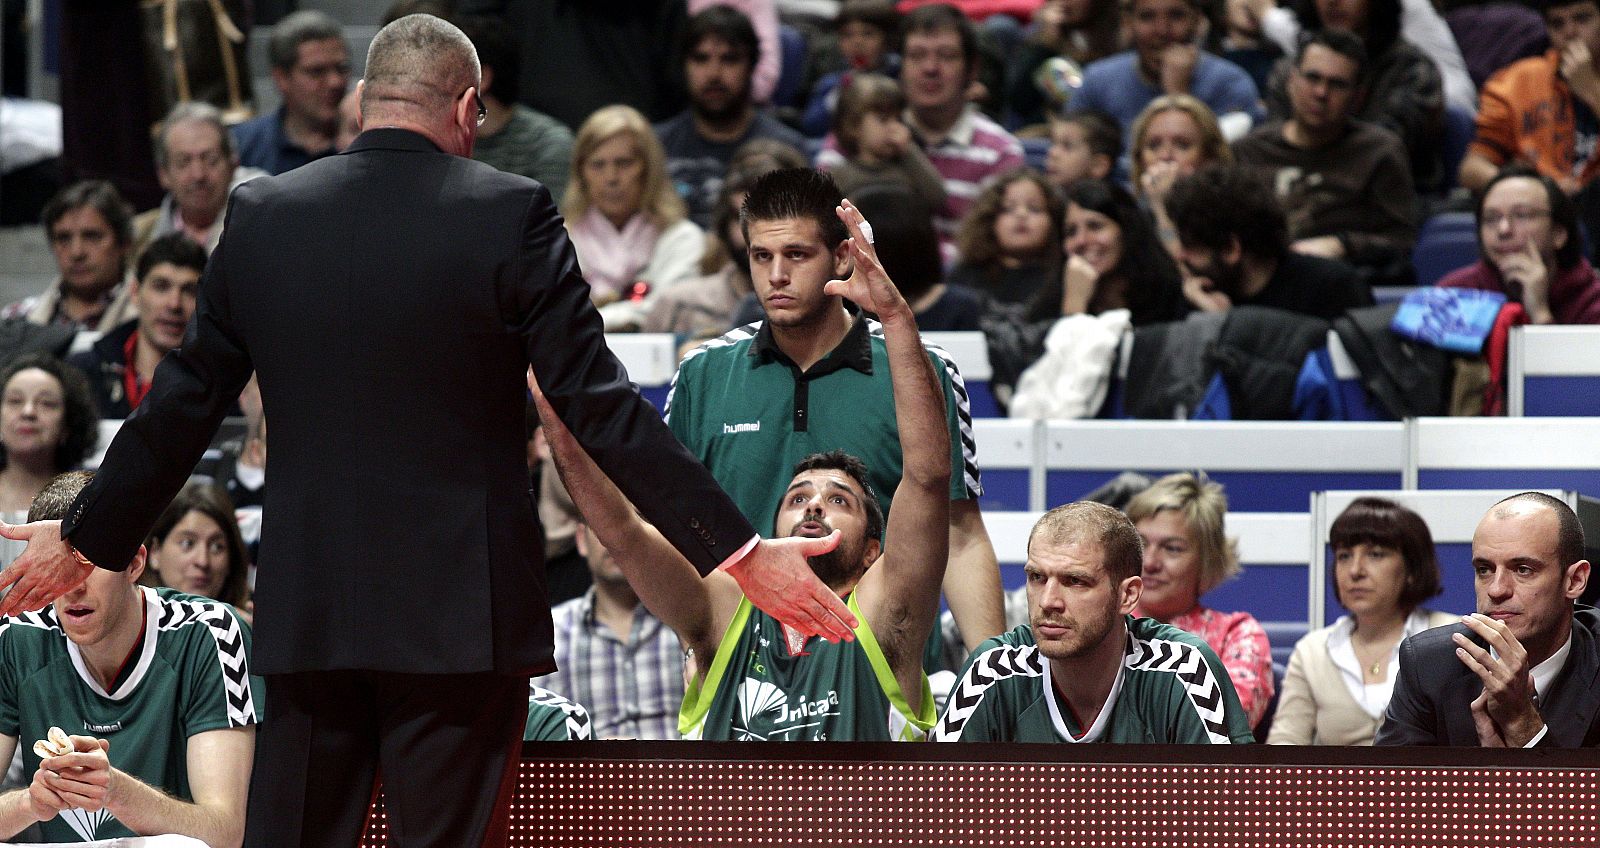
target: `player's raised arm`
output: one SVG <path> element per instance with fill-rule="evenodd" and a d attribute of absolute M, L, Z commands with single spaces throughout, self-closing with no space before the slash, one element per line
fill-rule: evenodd
<path fill-rule="evenodd" d="M 862 214 L 846 199 L 838 212 L 851 232 L 850 249 L 854 265 L 850 278 L 828 283 L 827 293 L 843 295 L 880 318 L 887 349 L 903 465 L 887 527 L 885 553 L 860 580 L 860 604 L 902 680 L 902 691 L 913 692 L 918 688 L 907 684 L 920 672 L 920 648 L 938 612 L 938 596 L 948 554 L 950 440 L 943 394 L 928 354 L 922 344 L 913 311 L 880 264 Z"/>
<path fill-rule="evenodd" d="M 613 557 L 648 610 L 662 620 L 690 648 L 715 644 L 738 602 L 740 591 L 734 579 L 718 570 L 702 579 L 697 570 L 651 525 L 639 516 L 629 501 L 582 448 L 548 404 L 530 370 L 529 381 L 550 448 L 562 481 L 586 522 Z"/>

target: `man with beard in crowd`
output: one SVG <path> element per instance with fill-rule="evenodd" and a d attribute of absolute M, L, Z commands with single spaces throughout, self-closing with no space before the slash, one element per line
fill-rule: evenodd
<path fill-rule="evenodd" d="M 688 206 L 690 218 L 703 229 L 710 228 L 721 183 L 736 150 L 748 141 L 766 137 L 802 150 L 804 142 L 800 135 L 770 115 L 756 111 L 751 92 L 751 80 L 759 50 L 758 38 L 749 17 L 728 6 L 714 5 L 693 16 L 688 22 L 683 51 L 683 67 L 691 108 L 655 126 L 655 131 L 667 153 L 669 174 Z"/>
<path fill-rule="evenodd" d="M 1212 165 L 1178 181 L 1167 196 L 1167 209 L 1181 244 L 1180 259 L 1188 274 L 1183 287 L 1187 298 L 1197 309 L 1221 313 L 1241 304 L 1272 307 L 1330 320 L 1351 308 L 1372 304 L 1372 296 L 1353 268 L 1341 262 L 1291 251 L 1285 216 L 1266 181 L 1244 165 Z"/>

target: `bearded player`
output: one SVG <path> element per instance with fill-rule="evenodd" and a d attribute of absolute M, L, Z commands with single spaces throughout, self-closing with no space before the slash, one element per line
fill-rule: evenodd
<path fill-rule="evenodd" d="M 859 621 L 854 641 L 835 644 L 796 634 L 750 604 L 733 581 L 718 572 L 703 579 L 628 504 L 547 409 L 540 407 L 555 458 L 575 503 L 625 572 L 648 609 L 673 628 L 694 659 L 692 677 L 680 716 L 679 730 L 687 738 L 750 740 L 914 740 L 924 738 L 936 715 L 920 659 L 935 617 L 948 547 L 950 445 L 943 396 L 909 307 L 878 261 L 858 211 L 846 200 L 837 212 L 848 228 L 853 271 L 848 280 L 828 282 L 826 294 L 843 296 L 880 317 L 887 349 L 897 427 L 905 462 L 887 527 L 861 461 L 837 451 L 813 455 L 800 463 L 775 512 L 777 532 L 813 538 L 841 537 L 837 549 L 809 559 L 817 576 L 844 599 Z"/>

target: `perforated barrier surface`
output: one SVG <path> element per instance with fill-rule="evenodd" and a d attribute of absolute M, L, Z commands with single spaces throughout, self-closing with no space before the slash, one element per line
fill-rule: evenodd
<path fill-rule="evenodd" d="M 582 848 L 677 848 L 681 846 L 1086 846 L 1206 845 L 1219 848 L 1361 846 L 1592 846 L 1600 843 L 1600 757 L 1591 752 L 1501 752 L 1431 749 L 1322 749 L 1032 745 L 919 745 L 636 743 L 528 744 L 512 816 L 512 845 Z M 375 821 L 365 845 L 386 845 L 381 821 Z"/>

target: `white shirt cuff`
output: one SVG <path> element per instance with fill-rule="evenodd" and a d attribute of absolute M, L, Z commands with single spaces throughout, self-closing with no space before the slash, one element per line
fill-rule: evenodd
<path fill-rule="evenodd" d="M 734 553 L 720 564 L 716 570 L 726 570 L 733 565 L 739 562 L 751 552 L 762 539 L 758 534 L 751 538 Z"/>
<path fill-rule="evenodd" d="M 1549 729 L 1548 723 L 1545 723 L 1541 728 L 1523 747 L 1526 748 L 1531 748 L 1538 744 L 1546 735 Z"/>

